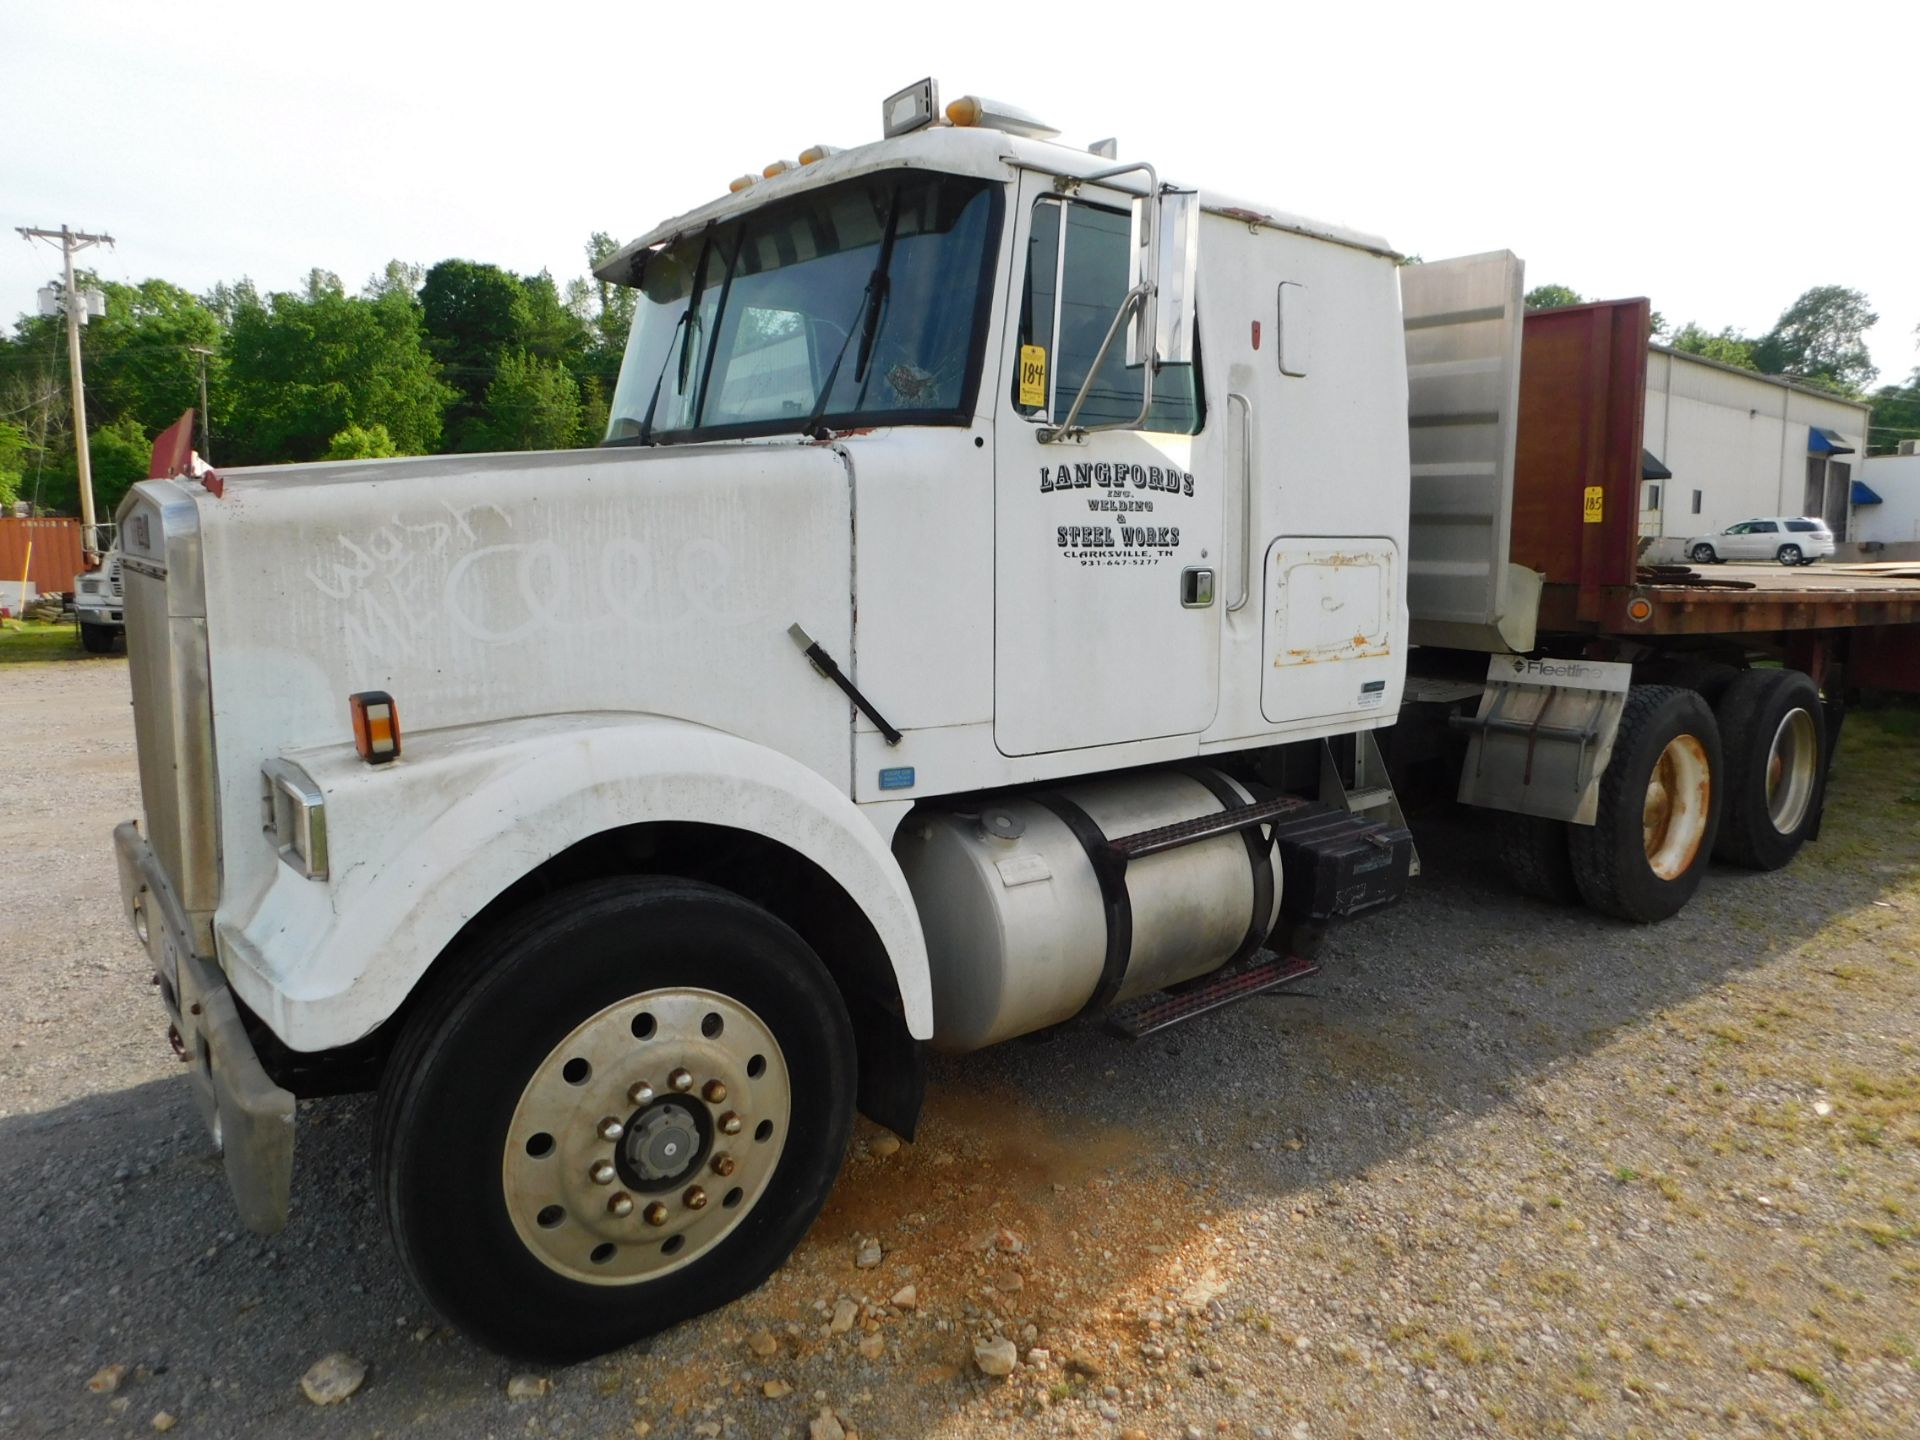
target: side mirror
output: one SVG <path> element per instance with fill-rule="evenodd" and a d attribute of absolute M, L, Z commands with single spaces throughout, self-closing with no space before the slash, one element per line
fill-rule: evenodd
<path fill-rule="evenodd" d="M 1137 308 L 1128 330 L 1127 365 L 1139 366 L 1151 358 L 1161 366 L 1193 363 L 1196 301 L 1195 284 L 1200 206 L 1198 192 L 1166 189 L 1135 200 L 1132 210 L 1132 248 L 1129 278 L 1130 289 L 1151 278 L 1152 288 L 1144 304 Z"/>

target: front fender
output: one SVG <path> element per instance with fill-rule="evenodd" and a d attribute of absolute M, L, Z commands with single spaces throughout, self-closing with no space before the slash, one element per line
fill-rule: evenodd
<path fill-rule="evenodd" d="M 369 767 L 348 746 L 289 753 L 325 796 L 330 878 L 311 881 L 281 863 L 272 881 L 245 910 L 222 908 L 214 929 L 232 987 L 290 1048 L 307 1053 L 334 1048 L 364 1037 L 396 1012 L 430 965 L 475 914 L 545 860 L 596 834 L 647 821 L 685 821 L 732 827 L 770 838 L 805 856 L 838 882 L 871 922 L 892 963 L 908 1031 L 917 1039 L 932 1034 L 931 993 L 925 942 L 908 887 L 881 835 L 853 803 L 819 775 L 776 751 L 713 729 L 658 716 L 592 714 L 552 716 L 409 735 L 400 761 Z"/>

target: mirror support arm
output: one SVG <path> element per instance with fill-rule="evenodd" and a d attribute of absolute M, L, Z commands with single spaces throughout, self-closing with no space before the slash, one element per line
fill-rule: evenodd
<path fill-rule="evenodd" d="M 1151 281 L 1143 281 L 1124 297 L 1088 372 L 1063 422 L 1057 427 L 1043 427 L 1037 432 L 1040 443 L 1051 443 L 1084 435 L 1092 429 L 1138 429 L 1144 424 L 1152 406 L 1154 361 L 1150 356 L 1143 366 L 1144 376 L 1143 398 L 1140 413 L 1133 420 L 1094 427 L 1076 427 L 1075 422 L 1105 359 L 1131 313 L 1145 302 L 1152 289 Z"/>
<path fill-rule="evenodd" d="M 1065 418 L 1059 426 L 1041 428 L 1036 434 L 1041 444 L 1053 443 L 1090 434 L 1089 427 L 1078 427 L 1075 423 L 1110 349 L 1131 314 L 1138 308 L 1146 311 L 1145 331 L 1149 348 L 1143 362 L 1143 393 L 1140 411 L 1133 420 L 1092 427 L 1099 429 L 1137 429 L 1144 425 L 1152 409 L 1157 356 L 1151 350 L 1154 331 L 1154 306 L 1160 242 L 1160 189 L 1155 168 L 1147 162 L 1131 162 L 1081 177 L 1055 176 L 1054 189 L 1064 194 L 1084 184 L 1111 179 L 1123 174 L 1145 172 L 1148 185 L 1143 200 L 1149 210 L 1148 256 L 1143 281 L 1125 295 Z M 1064 228 L 1060 243 L 1065 244 Z"/>

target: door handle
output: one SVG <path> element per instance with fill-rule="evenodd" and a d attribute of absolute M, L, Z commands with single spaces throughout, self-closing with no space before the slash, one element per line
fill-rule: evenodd
<path fill-rule="evenodd" d="M 1240 478 L 1241 529 L 1240 546 L 1240 570 L 1238 594 L 1224 607 L 1228 613 L 1238 612 L 1249 602 L 1251 587 L 1251 544 L 1252 438 L 1251 405 L 1247 396 L 1231 391 L 1227 396 L 1229 410 L 1237 402 L 1240 409 L 1241 423 L 1242 464 Z"/>

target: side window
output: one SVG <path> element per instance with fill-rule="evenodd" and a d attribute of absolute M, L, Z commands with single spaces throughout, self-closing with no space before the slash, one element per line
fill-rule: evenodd
<path fill-rule="evenodd" d="M 1083 384 L 1128 287 L 1131 229 L 1128 212 L 1048 197 L 1035 202 L 1020 304 L 1011 399 L 1019 413 L 1035 420 L 1063 421 Z M 1125 365 L 1125 332 L 1117 335 L 1079 413 L 1078 423 L 1093 425 L 1131 422 L 1138 413 L 1143 380 L 1140 368 Z M 1192 365 L 1162 367 L 1156 374 L 1154 402 L 1144 429 L 1193 435 L 1205 419 L 1198 358 Z"/>
<path fill-rule="evenodd" d="M 1752 528 L 1756 533 L 1777 533 L 1780 527 L 1774 522 L 1770 521 L 1755 522 Z"/>

